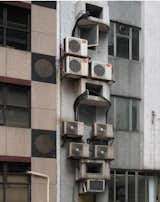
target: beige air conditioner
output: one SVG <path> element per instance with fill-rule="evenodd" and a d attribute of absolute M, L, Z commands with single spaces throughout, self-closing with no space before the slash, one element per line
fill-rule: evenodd
<path fill-rule="evenodd" d="M 112 79 L 112 65 L 110 64 L 101 63 L 101 62 L 92 61 L 90 64 L 90 74 L 92 75 L 89 75 L 93 78 L 102 80 L 111 81 Z"/>
<path fill-rule="evenodd" d="M 94 150 L 94 158 L 97 159 L 109 160 L 113 160 L 114 159 L 113 152 L 113 147 L 110 145 L 95 145 Z"/>
<path fill-rule="evenodd" d="M 83 136 L 84 132 L 84 124 L 83 122 L 71 121 L 64 121 L 63 124 L 63 134 L 61 134 L 65 137 L 75 138 L 79 138 Z"/>
<path fill-rule="evenodd" d="M 67 56 L 65 60 L 64 69 L 63 74 L 69 77 L 73 78 L 77 78 L 77 77 L 79 78 L 85 76 L 83 77 L 88 77 L 89 72 L 88 69 L 88 58 L 80 58 L 71 56 Z"/>
<path fill-rule="evenodd" d="M 105 160 L 88 160 L 82 159 L 79 163 L 79 168 L 76 169 L 76 180 L 91 179 L 110 179 L 110 172 L 109 163 L 104 161 Z"/>
<path fill-rule="evenodd" d="M 80 194 L 89 193 L 95 193 L 104 192 L 105 190 L 105 180 L 91 179 L 87 179 L 89 180 L 85 180 L 79 183 L 79 192 Z"/>
<path fill-rule="evenodd" d="M 71 142 L 69 143 L 68 154 L 68 158 L 78 159 L 83 158 L 89 158 L 89 145 L 85 143 L 79 143 Z"/>
<path fill-rule="evenodd" d="M 75 55 L 76 56 L 87 57 L 88 55 L 88 41 L 86 39 L 82 39 L 74 37 L 66 37 L 64 41 L 65 45 L 64 43 L 65 50 L 65 54 Z"/>
<path fill-rule="evenodd" d="M 102 139 L 109 139 L 111 138 L 112 140 L 113 136 L 113 126 L 110 124 L 104 124 L 95 122 L 93 125 L 93 134 L 92 132 L 93 138 Z"/>

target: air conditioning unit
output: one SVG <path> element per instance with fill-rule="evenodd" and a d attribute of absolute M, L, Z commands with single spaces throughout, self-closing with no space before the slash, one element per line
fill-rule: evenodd
<path fill-rule="evenodd" d="M 87 180 L 85 180 L 79 183 L 79 192 L 80 194 L 89 193 L 95 193 L 104 192 L 105 190 L 105 180 L 91 179 Z"/>
<path fill-rule="evenodd" d="M 110 179 L 110 170 L 109 163 L 102 160 L 87 160 L 83 159 L 79 162 L 79 166 L 76 170 L 76 180 L 91 179 Z"/>
<path fill-rule="evenodd" d="M 69 143 L 68 154 L 68 158 L 78 159 L 83 158 L 89 158 L 89 145 L 85 143 L 79 143 L 71 142 Z"/>
<path fill-rule="evenodd" d="M 94 78 L 104 80 L 111 81 L 112 79 L 112 65 L 110 64 L 105 64 L 100 62 L 92 61 L 90 64 L 90 73 L 92 78 Z"/>
<path fill-rule="evenodd" d="M 93 134 L 92 132 L 93 138 L 102 139 L 112 139 L 113 137 L 113 126 L 110 124 L 104 124 L 95 122 L 93 125 Z"/>
<path fill-rule="evenodd" d="M 83 122 L 69 121 L 64 121 L 63 124 L 63 134 L 61 134 L 65 137 L 76 138 L 81 138 L 83 136 L 84 132 L 84 124 Z"/>
<path fill-rule="evenodd" d="M 79 77 L 77 78 L 84 76 L 84 77 L 88 77 L 89 72 L 88 69 L 88 58 L 80 58 L 71 56 L 67 56 L 65 60 L 64 71 L 64 75 L 65 75 L 72 78 L 76 78 Z"/>
<path fill-rule="evenodd" d="M 110 145 L 95 145 L 94 150 L 94 158 L 97 159 L 112 160 L 114 159 L 113 154 L 113 147 Z"/>
<path fill-rule="evenodd" d="M 87 57 L 88 55 L 88 41 L 86 39 L 82 39 L 74 37 L 66 37 L 64 41 L 65 45 L 64 43 L 65 53 L 68 54 L 78 56 Z"/>

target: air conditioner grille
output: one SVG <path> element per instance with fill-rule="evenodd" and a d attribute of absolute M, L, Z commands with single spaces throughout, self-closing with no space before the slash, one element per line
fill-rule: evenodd
<path fill-rule="evenodd" d="M 80 43 L 76 40 L 70 40 L 69 43 L 69 49 L 73 52 L 79 52 L 80 50 Z"/>
<path fill-rule="evenodd" d="M 97 151 L 97 157 L 101 158 L 105 158 L 107 151 L 107 146 L 98 146 Z"/>
<path fill-rule="evenodd" d="M 39 59 L 35 64 L 35 71 L 40 77 L 45 78 L 50 77 L 53 73 L 53 68 L 51 62 L 46 60 L 47 59 Z"/>
<path fill-rule="evenodd" d="M 78 73 L 76 72 L 79 72 L 81 69 L 81 65 L 79 61 L 75 60 L 71 60 L 70 62 L 70 66 L 69 64 L 71 71 Z"/>
<path fill-rule="evenodd" d="M 93 181 L 90 181 L 90 190 L 95 190 L 100 191 L 104 189 L 104 182 L 101 180 L 97 180 Z"/>
<path fill-rule="evenodd" d="M 97 76 L 102 76 L 106 73 L 105 72 L 104 66 L 98 64 L 94 66 L 94 71 Z"/>
<path fill-rule="evenodd" d="M 107 128 L 106 129 L 106 125 L 102 124 L 98 124 L 97 127 L 97 134 L 101 136 L 105 136 Z"/>
<path fill-rule="evenodd" d="M 82 156 L 83 147 L 82 143 L 81 145 L 79 144 L 76 144 L 72 145 L 72 155 L 75 156 L 79 157 Z"/>
<path fill-rule="evenodd" d="M 67 134 L 77 134 L 78 128 L 77 123 L 73 122 L 68 122 L 67 125 Z"/>

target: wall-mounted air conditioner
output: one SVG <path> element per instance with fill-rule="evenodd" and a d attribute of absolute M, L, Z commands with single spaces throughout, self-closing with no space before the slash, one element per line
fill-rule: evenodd
<path fill-rule="evenodd" d="M 112 79 L 112 65 L 110 64 L 105 64 L 100 62 L 94 61 L 93 60 L 90 64 L 90 75 L 92 78 L 104 80 L 111 81 Z"/>
<path fill-rule="evenodd" d="M 109 160 L 113 160 L 114 159 L 113 152 L 113 147 L 110 145 L 95 145 L 94 148 L 94 158 L 97 159 Z"/>
<path fill-rule="evenodd" d="M 91 179 L 87 179 L 89 180 L 85 180 L 81 182 L 79 182 L 79 192 L 80 194 L 89 193 L 95 193 L 104 192 L 105 190 L 105 180 Z"/>
<path fill-rule="evenodd" d="M 65 44 L 64 45 L 65 53 L 68 54 L 78 56 L 87 57 L 88 55 L 88 41 L 86 39 L 82 39 L 74 37 L 66 37 L 64 41 Z"/>
<path fill-rule="evenodd" d="M 85 143 L 80 143 L 70 142 L 68 146 L 68 158 L 78 159 L 83 158 L 89 158 L 89 145 Z"/>
<path fill-rule="evenodd" d="M 110 124 L 104 124 L 95 122 L 93 125 L 93 134 L 92 132 L 93 138 L 102 139 L 108 139 L 113 138 L 113 126 Z"/>
<path fill-rule="evenodd" d="M 84 77 L 82 76 L 87 77 L 88 77 L 89 72 L 88 69 L 89 69 L 88 66 L 88 58 L 80 58 L 71 56 L 67 56 L 65 59 L 64 69 L 63 74 L 67 76 L 68 77 L 75 78 Z"/>
<path fill-rule="evenodd" d="M 102 160 L 84 160 L 84 159 L 79 162 L 79 166 L 76 170 L 76 180 L 89 179 L 110 179 L 110 170 L 109 163 Z"/>
<path fill-rule="evenodd" d="M 83 122 L 71 121 L 64 121 L 63 124 L 63 131 L 62 136 L 67 137 L 75 138 L 79 138 L 83 136 L 84 132 L 84 124 Z"/>

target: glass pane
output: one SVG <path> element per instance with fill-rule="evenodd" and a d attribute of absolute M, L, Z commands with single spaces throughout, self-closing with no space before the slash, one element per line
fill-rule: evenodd
<path fill-rule="evenodd" d="M 3 24 L 3 8 L 0 4 L 0 24 Z"/>
<path fill-rule="evenodd" d="M 135 176 L 133 175 L 128 175 L 128 202 L 135 202 Z"/>
<path fill-rule="evenodd" d="M 13 30 L 11 29 L 7 29 L 6 40 L 7 40 L 6 44 L 7 42 L 7 46 L 11 46 L 19 49 L 26 50 L 27 48 L 27 32 Z"/>
<path fill-rule="evenodd" d="M 117 37 L 117 56 L 125 58 L 129 58 L 129 39 L 127 38 L 122 37 L 118 36 Z"/>
<path fill-rule="evenodd" d="M 129 26 L 123 24 L 117 23 L 116 26 L 116 32 L 120 34 L 122 34 L 128 36 L 129 36 Z"/>
<path fill-rule="evenodd" d="M 7 89 L 7 97 L 6 104 L 9 105 L 21 107 L 25 107 L 29 106 L 28 90 L 27 88 L 18 86 L 8 86 Z"/>
<path fill-rule="evenodd" d="M 138 202 L 148 202 L 149 198 L 148 189 L 148 185 L 147 178 L 145 176 L 139 175 L 138 178 Z"/>
<path fill-rule="evenodd" d="M 7 189 L 7 202 L 28 202 L 29 197 L 28 196 L 28 186 L 26 185 L 20 185 L 8 184 Z"/>
<path fill-rule="evenodd" d="M 30 123 L 29 119 L 30 121 L 29 117 L 29 113 L 28 111 L 21 108 L 9 107 L 8 106 L 5 112 L 6 112 L 6 125 L 9 126 L 27 127 L 28 127 L 30 126 L 29 121 Z"/>
<path fill-rule="evenodd" d="M 15 183 L 13 182 L 20 183 L 27 183 L 28 182 L 27 178 L 28 180 L 27 176 L 14 175 L 10 175 L 8 176 L 7 177 L 7 182 L 10 183 Z"/>
<path fill-rule="evenodd" d="M 114 55 L 114 23 L 111 22 L 110 24 L 110 28 L 108 38 L 108 54 L 110 55 Z"/>
<path fill-rule="evenodd" d="M 129 100 L 124 98 L 116 98 L 116 129 L 123 130 L 129 130 Z"/>
<path fill-rule="evenodd" d="M 8 26 L 11 26 L 15 28 L 20 28 L 27 29 L 28 17 L 28 10 L 21 8 L 12 6 L 8 6 L 7 11 L 7 20 Z"/>
<path fill-rule="evenodd" d="M 113 124 L 114 116 L 114 99 L 115 98 L 111 97 L 111 105 L 109 110 L 107 114 L 107 123 L 112 124 Z"/>
<path fill-rule="evenodd" d="M 114 175 L 111 175 L 111 178 L 108 183 L 109 183 L 109 202 L 114 202 Z"/>
<path fill-rule="evenodd" d="M 0 44 L 3 44 L 3 28 L 0 28 Z"/>
<path fill-rule="evenodd" d="M 132 130 L 135 131 L 139 129 L 138 127 L 139 123 L 138 125 L 139 115 L 139 102 L 140 101 L 134 100 L 132 102 Z"/>
<path fill-rule="evenodd" d="M 1 184 L 0 185 L 0 202 L 3 202 L 3 188 Z"/>
<path fill-rule="evenodd" d="M 2 124 L 3 126 L 4 122 L 4 115 L 3 106 L 0 106 L 0 126 Z"/>
<path fill-rule="evenodd" d="M 119 202 L 125 202 L 125 175 L 117 175 L 116 178 L 116 201 Z"/>
<path fill-rule="evenodd" d="M 139 60 L 139 29 L 133 28 L 132 31 L 132 59 L 137 60 Z"/>

